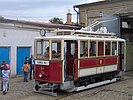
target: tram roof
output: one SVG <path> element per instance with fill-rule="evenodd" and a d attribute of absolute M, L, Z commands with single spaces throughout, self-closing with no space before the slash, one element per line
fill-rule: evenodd
<path fill-rule="evenodd" d="M 72 35 L 62 35 L 58 36 L 53 36 L 39 37 L 34 38 L 36 39 L 39 40 L 37 39 L 50 40 L 96 40 L 105 41 L 103 40 L 110 41 L 121 41 L 125 42 L 125 40 L 121 38 L 116 38 L 118 37 L 114 38 L 109 37 L 105 38 L 106 37 L 103 38 L 99 37 L 101 38 L 95 37 L 84 37 Z"/>
<path fill-rule="evenodd" d="M 71 30 L 57 29 L 59 30 L 55 30 L 56 35 L 52 36 L 40 37 L 36 37 L 36 39 L 52 40 L 99 40 L 103 41 L 104 40 L 109 41 L 113 40 L 111 41 L 126 41 L 124 39 L 116 37 L 114 33 L 109 33 L 95 32 L 91 31 L 77 30 Z M 69 34 L 65 35 L 61 34 L 59 35 L 56 33 L 60 33 L 61 31 L 62 33 L 65 32 L 69 32 Z"/>
<path fill-rule="evenodd" d="M 70 32 L 74 34 L 76 33 L 87 34 L 91 34 L 98 35 L 96 34 L 101 35 L 115 35 L 115 33 L 104 33 L 100 32 L 90 31 L 78 30 L 71 30 L 61 29 L 57 29 L 59 30 L 55 30 L 55 32 Z"/>

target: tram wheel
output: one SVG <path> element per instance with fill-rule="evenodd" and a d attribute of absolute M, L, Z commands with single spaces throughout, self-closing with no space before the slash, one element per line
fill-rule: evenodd
<path fill-rule="evenodd" d="M 35 85 L 35 89 L 37 92 L 40 88 L 40 86 L 39 85 Z"/>

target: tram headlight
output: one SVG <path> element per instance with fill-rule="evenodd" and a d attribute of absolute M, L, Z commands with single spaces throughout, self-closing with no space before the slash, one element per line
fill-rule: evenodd
<path fill-rule="evenodd" d="M 39 77 L 41 78 L 43 76 L 40 72 Z"/>
<path fill-rule="evenodd" d="M 43 78 L 47 76 L 42 70 L 39 74 L 39 78 Z"/>

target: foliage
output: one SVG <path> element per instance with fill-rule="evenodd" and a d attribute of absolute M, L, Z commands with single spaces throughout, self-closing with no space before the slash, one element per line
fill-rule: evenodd
<path fill-rule="evenodd" d="M 63 19 L 61 18 L 56 17 L 52 18 L 48 21 L 51 23 L 59 24 L 63 24 Z"/>
<path fill-rule="evenodd" d="M 0 16 L 0 20 L 4 19 L 4 17 L 2 16 Z"/>

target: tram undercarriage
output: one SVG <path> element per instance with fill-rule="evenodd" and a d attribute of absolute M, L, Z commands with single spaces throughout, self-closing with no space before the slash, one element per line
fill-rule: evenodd
<path fill-rule="evenodd" d="M 120 79 L 119 74 L 118 76 L 118 72 L 114 71 L 115 72 L 111 72 L 102 74 L 96 75 L 85 77 L 79 78 L 78 81 L 66 81 L 63 83 L 58 84 L 56 83 L 47 83 L 36 81 L 35 83 L 35 87 L 34 91 L 40 93 L 46 94 L 54 96 L 57 96 L 57 92 L 56 94 L 55 90 L 62 90 L 68 92 L 80 91 L 83 90 L 99 86 L 110 83 L 115 82 Z"/>

